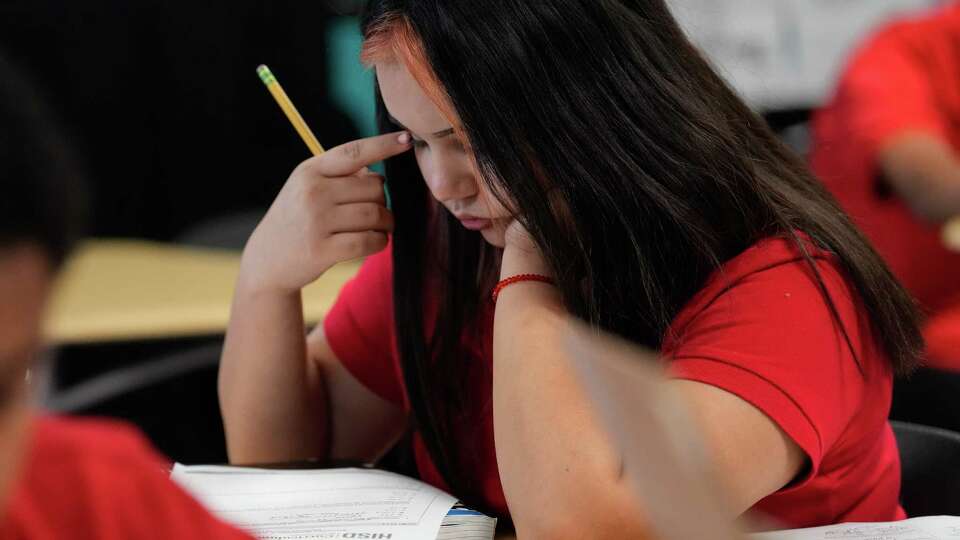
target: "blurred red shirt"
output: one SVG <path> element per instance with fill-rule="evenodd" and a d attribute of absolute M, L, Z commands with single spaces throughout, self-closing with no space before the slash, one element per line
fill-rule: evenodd
<path fill-rule="evenodd" d="M 36 422 L 27 455 L 0 520 L 0 538 L 14 540 L 43 540 L 82 539 L 99 540 L 153 539 L 254 540 L 250 536 L 219 521 L 169 479 L 169 466 L 135 430 L 114 422 L 44 418 Z"/>
<path fill-rule="evenodd" d="M 909 132 L 921 132 L 935 136 L 960 152 L 960 4 L 952 2 L 945 6 L 913 18 L 899 20 L 880 29 L 853 54 L 830 102 L 814 115 L 811 163 L 814 170 L 872 242 L 894 272 L 918 300 L 933 324 L 940 313 L 960 305 L 960 254 L 946 249 L 941 239 L 940 226 L 916 218 L 903 200 L 883 181 L 878 159 L 882 149 L 896 137 Z M 944 334 L 943 323 L 938 323 L 939 330 L 927 334 L 931 365 L 960 370 L 960 351 L 932 342 L 954 334 L 953 341 L 960 341 L 960 324 Z"/>

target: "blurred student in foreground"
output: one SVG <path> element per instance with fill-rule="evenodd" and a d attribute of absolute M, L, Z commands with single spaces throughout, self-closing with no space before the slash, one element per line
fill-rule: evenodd
<path fill-rule="evenodd" d="M 168 479 L 163 461 L 134 430 L 108 422 L 40 417 L 30 406 L 29 372 L 42 346 L 41 323 L 44 308 L 56 271 L 72 246 L 81 212 L 75 168 L 48 117 L 10 65 L 0 55 L 0 539 L 75 539 L 166 538 L 242 539 L 248 536 L 218 521 Z"/>
<path fill-rule="evenodd" d="M 960 372 L 960 253 L 948 250 L 941 237 L 942 224 L 960 215 L 960 24 L 960 3 L 951 2 L 928 13 L 894 22 L 875 33 L 853 56 L 830 103 L 815 115 L 812 166 L 914 296 L 929 317 L 924 330 L 929 365 Z"/>

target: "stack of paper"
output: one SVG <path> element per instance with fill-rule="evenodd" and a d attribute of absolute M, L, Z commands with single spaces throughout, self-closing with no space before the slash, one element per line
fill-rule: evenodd
<path fill-rule="evenodd" d="M 206 505 L 213 513 L 264 540 L 372 538 L 396 540 L 470 539 L 492 540 L 497 520 L 457 506 L 453 497 L 422 482 L 388 472 L 369 469 L 280 470 L 213 466 L 184 466 L 177 463 L 171 477 Z"/>
<path fill-rule="evenodd" d="M 960 540 L 960 517 L 939 516 L 915 518 L 897 522 L 877 523 L 850 523 L 812 528 L 752 534 L 749 540 L 875 540 Z"/>
<path fill-rule="evenodd" d="M 490 540 L 495 536 L 497 520 L 479 512 L 465 508 L 457 503 L 448 513 L 443 520 L 440 530 L 436 537 L 437 540 Z"/>

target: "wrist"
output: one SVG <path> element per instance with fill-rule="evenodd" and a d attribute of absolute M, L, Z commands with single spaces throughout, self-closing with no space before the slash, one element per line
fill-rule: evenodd
<path fill-rule="evenodd" d="M 525 283 L 539 283 L 555 287 L 556 285 L 555 281 L 550 277 L 538 274 L 519 274 L 500 280 L 494 288 L 491 295 L 493 302 L 496 303 L 501 292 L 508 287 Z"/>
<path fill-rule="evenodd" d="M 546 263 L 538 252 L 532 252 L 528 249 L 507 245 L 504 249 L 502 257 L 500 272 L 500 280 L 523 274 L 534 274 L 544 276 L 548 278 L 554 278 L 554 274 L 550 266 Z"/>
<path fill-rule="evenodd" d="M 302 287 L 293 286 L 284 284 L 271 278 L 270 273 L 254 260 L 249 260 L 245 254 L 242 258 L 236 284 L 236 293 L 246 296 L 272 296 L 277 297 L 298 295 Z"/>

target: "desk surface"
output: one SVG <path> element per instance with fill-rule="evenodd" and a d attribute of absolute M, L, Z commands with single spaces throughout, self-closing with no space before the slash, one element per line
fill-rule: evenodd
<path fill-rule="evenodd" d="M 236 251 L 206 249 L 132 240 L 93 240 L 82 245 L 67 263 L 53 296 L 46 326 L 46 336 L 54 344 L 102 343 L 149 339 L 198 336 L 223 333 L 227 325 L 231 300 L 239 269 L 240 255 Z M 357 272 L 359 262 L 337 265 L 303 291 L 305 319 L 309 325 L 318 322 L 331 307 L 342 285 Z M 960 217 L 944 226 L 944 241 L 948 246 L 960 252 Z"/>
<path fill-rule="evenodd" d="M 102 343 L 144 339 L 183 337 L 222 333 L 226 329 L 234 287 L 239 270 L 240 254 L 234 251 L 206 249 L 139 241 L 117 240 L 93 240 L 82 245 L 67 263 L 53 296 L 46 326 L 46 337 L 54 344 Z M 342 285 L 357 272 L 359 262 L 337 265 L 303 291 L 305 319 L 308 324 L 318 322 L 332 305 Z"/>

